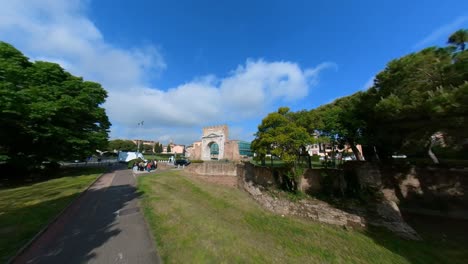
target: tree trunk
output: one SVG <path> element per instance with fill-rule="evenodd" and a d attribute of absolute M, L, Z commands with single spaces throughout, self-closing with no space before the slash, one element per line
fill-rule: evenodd
<path fill-rule="evenodd" d="M 353 142 L 348 144 L 350 145 L 350 146 L 352 150 L 354 155 L 355 155 L 357 161 L 363 161 L 364 159 L 361 153 L 354 143 Z"/>
<path fill-rule="evenodd" d="M 332 163 L 334 168 L 336 168 L 336 160 L 335 145 L 335 141 L 333 141 L 332 144 Z"/>
<path fill-rule="evenodd" d="M 432 151 L 432 147 L 434 146 L 436 139 L 435 137 L 431 136 L 430 139 L 430 141 L 428 149 L 428 154 L 430 158 L 431 158 L 434 163 L 435 164 L 439 164 L 439 161 L 435 154 Z"/>
<path fill-rule="evenodd" d="M 375 157 L 377 161 L 380 161 L 380 158 L 378 154 L 376 146 L 373 146 L 374 152 Z"/>

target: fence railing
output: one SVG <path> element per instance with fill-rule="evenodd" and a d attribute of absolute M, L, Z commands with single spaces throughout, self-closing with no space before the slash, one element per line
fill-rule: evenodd
<path fill-rule="evenodd" d="M 60 165 L 63 167 L 93 167 L 112 166 L 118 164 L 118 163 L 117 159 L 113 159 L 111 160 L 94 161 L 84 162 L 60 162 Z"/>

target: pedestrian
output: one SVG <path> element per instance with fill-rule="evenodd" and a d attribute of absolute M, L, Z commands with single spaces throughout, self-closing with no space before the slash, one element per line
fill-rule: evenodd
<path fill-rule="evenodd" d="M 144 171 L 145 165 L 146 164 L 142 161 L 141 160 L 138 166 L 139 167 L 139 171 Z"/>

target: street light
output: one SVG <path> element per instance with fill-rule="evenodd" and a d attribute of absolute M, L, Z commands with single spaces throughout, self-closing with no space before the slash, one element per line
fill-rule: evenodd
<path fill-rule="evenodd" d="M 140 147 L 140 139 L 139 141 L 137 137 L 137 155 L 138 155 Z M 144 121 L 142 121 L 138 123 L 137 125 L 138 129 L 140 126 L 143 127 Z"/>

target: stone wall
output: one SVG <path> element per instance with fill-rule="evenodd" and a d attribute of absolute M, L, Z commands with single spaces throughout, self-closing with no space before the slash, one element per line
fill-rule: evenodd
<path fill-rule="evenodd" d="M 281 193 L 277 192 L 275 196 L 269 194 L 264 192 L 262 187 L 256 186 L 251 182 L 241 182 L 241 187 L 249 193 L 253 198 L 255 200 L 266 209 L 274 213 L 282 215 L 293 215 L 311 219 L 319 222 L 351 228 L 362 228 L 366 226 L 366 219 L 356 214 L 346 212 L 342 210 L 335 208 L 327 203 L 316 199 L 303 199 L 297 202 L 293 202 L 281 196 Z M 270 190 L 270 193 L 276 191 Z"/>
<path fill-rule="evenodd" d="M 281 179 L 281 175 L 286 173 L 285 169 L 265 167 L 255 166 L 249 162 L 244 164 L 238 165 L 237 171 L 240 178 L 244 178 L 248 181 L 252 181 L 256 185 L 261 186 L 265 188 L 276 187 L 281 187 L 282 182 Z M 327 169 L 329 170 L 321 169 L 306 169 L 303 175 L 300 179 L 298 188 L 302 191 L 309 194 L 313 194 L 317 193 L 321 190 L 322 186 L 321 181 L 322 181 L 323 173 L 325 172 L 329 175 L 334 176 L 343 173 L 339 170 Z"/>
<path fill-rule="evenodd" d="M 192 163 L 184 169 L 189 172 L 197 175 L 214 176 L 237 176 L 237 169 L 236 164 L 232 162 L 214 161 L 206 161 L 202 163 Z"/>
<path fill-rule="evenodd" d="M 202 132 L 203 133 L 202 136 L 206 136 L 213 133 L 218 134 L 218 133 L 224 136 L 225 139 L 228 140 L 229 134 L 229 130 L 227 125 L 220 125 L 216 126 L 211 126 L 203 127 Z"/>
<path fill-rule="evenodd" d="M 189 146 L 186 151 L 186 156 L 190 158 L 192 160 L 201 160 L 201 141 L 197 141 L 192 144 L 192 146 Z"/>
<path fill-rule="evenodd" d="M 381 190 L 387 200 L 393 202 L 406 209 L 419 210 L 423 213 L 435 214 L 431 210 L 447 216 L 468 218 L 468 170 L 454 169 L 405 167 L 379 167 L 374 164 L 361 162 L 359 163 L 351 163 L 344 169 L 355 173 L 360 186 L 369 186 Z M 222 175 L 239 176 L 239 181 L 244 180 L 265 188 L 281 187 L 281 174 L 285 173 L 283 169 L 255 166 L 250 163 L 237 164 L 230 162 L 221 162 L 207 162 L 199 164 L 193 163 L 185 169 L 199 175 Z M 338 189 L 345 187 L 347 178 L 343 184 L 343 177 L 344 171 L 328 169 L 306 169 L 299 183 L 299 190 L 309 194 L 315 194 L 321 191 L 323 187 L 322 181 L 325 174 L 333 178 L 332 187 Z"/>
<path fill-rule="evenodd" d="M 286 198 L 281 198 L 281 192 L 269 187 L 277 187 L 281 186 L 279 174 L 285 172 L 274 168 L 256 167 L 249 163 L 237 166 L 238 178 L 238 186 L 242 189 L 246 190 L 256 201 L 268 210 L 283 215 L 295 215 L 311 219 L 320 222 L 348 227 L 357 227 L 362 228 L 369 224 L 385 227 L 401 237 L 408 239 L 419 240 L 419 235 L 404 220 L 401 215 L 397 205 L 391 201 L 385 201 L 358 208 L 345 208 L 339 209 L 323 201 L 311 198 L 305 199 L 295 202 L 290 201 Z M 300 181 L 300 188 L 310 193 L 320 191 L 323 177 L 328 177 L 335 179 L 339 179 L 334 181 L 339 183 L 344 181 L 343 172 L 339 170 L 306 170 Z M 269 195 L 276 191 L 277 195 Z M 269 188 L 268 192 L 263 191 Z M 326 176 L 321 174 L 326 172 Z"/>
<path fill-rule="evenodd" d="M 257 185 L 267 188 L 274 187 L 280 187 L 282 183 L 281 179 L 281 175 L 287 171 L 284 169 L 255 166 L 249 162 L 246 163 L 242 163 L 237 166 L 237 175 L 240 179 L 244 179 L 252 182 Z"/>
<path fill-rule="evenodd" d="M 332 187 L 338 191 L 344 188 L 343 183 L 344 179 L 342 170 L 334 169 L 306 169 L 300 180 L 299 190 L 303 191 L 304 193 L 311 194 L 317 194 L 322 190 L 323 186 L 323 181 L 324 177 L 331 177 L 332 179 L 331 183 Z"/>
<path fill-rule="evenodd" d="M 224 158 L 230 160 L 236 161 L 240 160 L 239 149 L 237 140 L 230 140 L 226 142 L 225 141 L 224 154 Z"/>
<path fill-rule="evenodd" d="M 421 212 L 433 210 L 449 216 L 459 215 L 468 218 L 468 170 L 464 169 L 430 168 L 419 168 L 414 166 L 396 167 L 387 166 L 381 168 L 383 191 L 387 198 L 394 201 L 404 208 L 421 210 Z"/>

